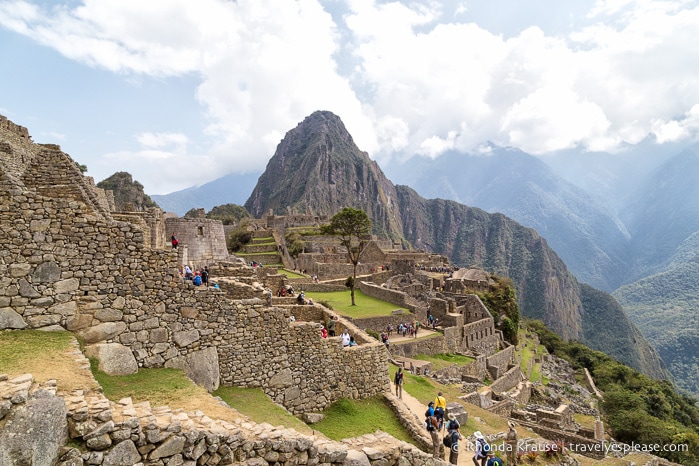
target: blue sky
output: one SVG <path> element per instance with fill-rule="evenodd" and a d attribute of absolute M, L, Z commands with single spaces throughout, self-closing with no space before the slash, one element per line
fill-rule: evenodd
<path fill-rule="evenodd" d="M 695 0 L 495 0 L 408 2 L 364 0 L 204 0 L 36 1 L 0 0 L 0 114 L 29 129 L 35 142 L 59 144 L 98 181 L 117 171 L 128 171 L 145 186 L 148 194 L 162 194 L 209 181 L 229 173 L 261 173 L 283 135 L 315 110 L 331 110 L 342 118 L 358 146 L 381 164 L 404 160 L 412 156 L 435 157 L 447 150 L 474 151 L 487 140 L 543 156 L 570 148 L 613 152 L 651 136 L 658 142 L 696 141 L 699 126 L 699 6 Z"/>

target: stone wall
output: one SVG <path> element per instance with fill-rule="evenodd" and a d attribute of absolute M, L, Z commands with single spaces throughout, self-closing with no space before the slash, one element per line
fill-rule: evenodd
<path fill-rule="evenodd" d="M 232 421 L 213 420 L 200 411 L 191 412 L 165 407 L 151 407 L 148 402 L 134 403 L 129 397 L 112 403 L 100 393 L 75 390 L 69 393 L 57 392 L 55 381 L 39 385 L 34 383 L 31 374 L 11 378 L 0 374 L 0 391 L 12 402 L 1 402 L 0 420 L 8 420 L 7 427 L 0 432 L 0 464 L 54 464 L 58 466 L 89 465 L 113 466 L 143 464 L 154 465 L 213 465 L 246 464 L 252 466 L 265 466 L 269 464 L 291 464 L 341 466 L 348 464 L 361 464 L 369 466 L 415 466 L 427 464 L 446 465 L 442 460 L 435 460 L 417 448 L 381 432 L 338 443 L 321 437 L 303 435 L 293 430 L 267 424 L 257 425 L 242 416 Z M 70 446 L 65 446 L 68 437 L 72 440 Z"/>
<path fill-rule="evenodd" d="M 392 303 L 399 307 L 406 308 L 412 310 L 406 300 L 406 295 L 404 292 L 385 288 L 369 282 L 360 281 L 358 285 L 360 290 L 366 295 L 378 299 Z"/>
<path fill-rule="evenodd" d="M 518 385 L 522 380 L 523 376 L 521 370 L 519 366 L 515 366 L 509 370 L 501 377 L 495 381 L 490 386 L 491 390 L 495 393 L 500 394 L 509 390 Z"/>
<path fill-rule="evenodd" d="M 487 362 L 488 370 L 493 380 L 499 378 L 509 367 L 514 362 L 515 352 L 515 347 L 511 345 L 506 348 L 488 357 Z"/>
<path fill-rule="evenodd" d="M 166 218 L 164 236 L 169 240 L 171 235 L 175 232 L 181 246 L 186 246 L 188 251 L 188 260 L 190 265 L 200 269 L 220 260 L 227 260 L 229 256 L 222 221 L 203 218 Z"/>
<path fill-rule="evenodd" d="M 87 344 L 112 343 L 128 347 L 139 367 L 179 367 L 208 388 L 219 383 L 262 387 L 277 402 L 295 411 L 319 408 L 314 398 L 322 388 L 328 401 L 344 396 L 362 397 L 376 394 L 388 385 L 387 358 L 382 345 L 347 351 L 314 341 L 308 346 L 307 335 L 291 327 L 289 310 L 271 308 L 258 296 L 262 291 L 249 284 L 239 284 L 224 292 L 182 283 L 177 272 L 179 259 L 178 251 L 152 249 L 147 242 L 142 229 L 130 223 L 114 221 L 98 204 L 95 192 L 83 178 L 72 161 L 56 147 L 38 146 L 40 156 L 2 177 L 0 187 L 0 328 L 67 329 L 81 336 Z M 327 367 L 321 388 L 317 375 L 308 373 L 309 362 Z M 348 367 L 362 368 L 376 379 L 369 382 L 360 373 L 348 373 Z M 237 291 L 253 299 L 232 299 L 227 295 Z M 305 351 L 308 360 L 289 354 L 292 349 Z M 292 383 L 301 394 L 292 400 L 289 391 Z M 197 375 L 195 368 L 203 363 L 207 370 Z M 343 379 L 342 385 L 324 382 Z"/>

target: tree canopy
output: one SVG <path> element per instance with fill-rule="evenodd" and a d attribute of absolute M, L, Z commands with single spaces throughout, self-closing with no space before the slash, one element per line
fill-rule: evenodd
<path fill-rule="evenodd" d="M 321 229 L 326 234 L 339 236 L 341 244 L 346 248 L 348 258 L 353 267 L 353 276 L 347 282 L 350 288 L 351 300 L 353 307 L 355 304 L 355 295 L 356 273 L 361 254 L 364 250 L 367 238 L 371 230 L 372 222 L 363 210 L 349 207 L 345 207 L 330 219 L 330 223 Z"/>

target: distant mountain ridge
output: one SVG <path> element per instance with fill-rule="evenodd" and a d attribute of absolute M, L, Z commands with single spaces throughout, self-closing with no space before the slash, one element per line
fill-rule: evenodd
<path fill-rule="evenodd" d="M 301 212 L 331 215 L 346 206 L 364 209 L 374 222 L 374 232 L 447 256 L 455 263 L 467 266 L 474 265 L 512 278 L 515 283 L 524 316 L 541 319 L 563 337 L 596 343 L 596 348 L 607 351 L 604 341 L 595 341 L 591 337 L 612 321 L 619 336 L 610 354 L 654 377 L 666 376 L 662 362 L 653 349 L 620 311 L 618 304 L 609 314 L 605 308 L 586 309 L 583 304 L 580 286 L 563 262 L 536 231 L 522 226 L 502 214 L 490 214 L 482 210 L 439 199 L 427 200 L 406 186 L 394 186 L 367 154 L 358 149 L 339 118 L 330 112 L 314 112 L 295 128 L 288 132 L 277 148 L 245 206 L 255 217 L 271 210 L 281 215 L 291 209 Z M 596 316 L 595 321 L 584 322 L 586 316 Z M 604 294 L 613 303 L 611 296 Z"/>

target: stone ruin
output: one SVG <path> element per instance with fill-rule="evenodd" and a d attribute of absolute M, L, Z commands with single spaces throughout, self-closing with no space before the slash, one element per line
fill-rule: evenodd
<path fill-rule="evenodd" d="M 369 340 L 357 347 L 344 350 L 336 339 L 321 339 L 314 322 L 294 322 L 288 309 L 271 307 L 263 286 L 255 282 L 255 273 L 244 266 L 230 265 L 231 282 L 226 291 L 184 284 L 178 273 L 183 251 L 170 249 L 164 240 L 176 225 L 180 236 L 184 231 L 180 222 L 159 230 L 160 218 L 114 213 L 107 192 L 95 188 L 93 179 L 83 176 L 73 160 L 55 144 L 34 144 L 27 130 L 0 116 L 0 330 L 37 329 L 51 331 L 67 330 L 79 337 L 109 373 L 129 373 L 141 367 L 171 367 L 183 369 L 194 381 L 213 391 L 219 384 L 261 388 L 275 401 L 294 414 L 319 411 L 341 398 L 362 398 L 388 392 L 387 354 L 382 344 Z M 111 414 L 96 415 L 80 434 L 96 448 L 85 464 L 127 464 L 112 459 L 116 448 L 129 458 L 147 460 L 147 464 L 226 464 L 247 459 L 247 465 L 293 461 L 297 464 L 341 464 L 348 459 L 348 449 L 336 448 L 326 455 L 316 439 L 286 440 L 265 428 L 243 440 L 234 426 L 224 435 L 207 421 L 188 434 L 175 414 L 163 432 L 159 420 L 149 421 L 134 414 L 117 424 Z M 0 405 L 4 416 L 12 416 L 32 397 L 44 399 L 52 394 L 28 381 L 5 378 L 3 383 L 21 387 L 21 397 L 13 393 Z M 414 464 L 424 464 L 426 455 L 402 448 L 388 455 L 359 450 L 362 461 L 396 464 L 401 455 L 413 458 Z M 222 251 L 205 232 L 201 249 L 213 259 Z M 184 447 L 208 452 L 197 457 Z M 192 219 L 197 234 L 202 219 Z M 63 464 L 84 464 L 67 459 Z M 308 361 L 314 361 L 314 370 L 309 370 Z"/>

